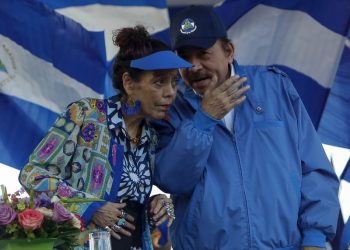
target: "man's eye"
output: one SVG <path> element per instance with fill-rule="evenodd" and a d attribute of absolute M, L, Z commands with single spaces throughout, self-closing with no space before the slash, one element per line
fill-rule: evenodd
<path fill-rule="evenodd" d="M 206 50 L 202 50 L 200 53 L 201 56 L 204 56 L 210 54 L 209 51 Z"/>

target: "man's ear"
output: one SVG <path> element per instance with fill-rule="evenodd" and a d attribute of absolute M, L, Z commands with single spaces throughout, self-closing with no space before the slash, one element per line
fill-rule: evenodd
<path fill-rule="evenodd" d="M 124 72 L 122 76 L 123 86 L 125 91 L 128 96 L 132 95 L 133 90 L 134 86 L 134 83 L 131 78 L 129 72 Z"/>
<path fill-rule="evenodd" d="M 226 43 L 225 47 L 225 51 L 227 54 L 229 61 L 230 64 L 233 60 L 234 56 L 235 48 L 232 42 L 230 41 Z"/>

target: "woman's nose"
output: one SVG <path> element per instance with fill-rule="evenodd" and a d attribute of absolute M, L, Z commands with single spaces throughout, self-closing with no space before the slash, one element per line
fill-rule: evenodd
<path fill-rule="evenodd" d="M 164 92 L 165 96 L 170 97 L 174 96 L 175 94 L 176 96 L 176 86 L 173 86 L 175 85 L 171 83 L 166 86 L 168 87 L 166 87 Z"/>

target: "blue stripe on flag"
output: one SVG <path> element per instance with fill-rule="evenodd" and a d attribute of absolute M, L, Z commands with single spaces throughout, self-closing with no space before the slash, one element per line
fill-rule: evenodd
<path fill-rule="evenodd" d="M 103 93 L 103 81 L 106 71 L 105 52 L 103 32 L 88 32 L 79 24 L 49 9 L 42 4 L 35 1 L 25 0 L 3 0 L 0 6 L 0 16 L 4 25 L 0 25 L 0 33 L 8 37 L 35 55 L 51 63 L 57 68 L 100 93 Z"/>
<path fill-rule="evenodd" d="M 350 12 L 350 1 L 346 0 L 329 1 L 327 0 L 307 0 L 309 1 L 301 0 L 290 0 L 286 1 L 274 0 L 266 0 L 261 3 L 282 9 L 297 10 L 307 13 L 326 27 L 331 30 L 342 35 L 346 34 L 348 25 L 350 20 L 349 14 Z"/>
<path fill-rule="evenodd" d="M 318 131 L 321 137 L 323 142 L 327 144 L 345 148 L 350 148 L 350 48 L 345 46 L 339 67 L 329 96 L 327 102 L 320 124 Z"/>
<path fill-rule="evenodd" d="M 324 107 L 329 93 L 329 89 L 325 88 L 320 85 L 315 81 L 309 77 L 290 68 L 280 65 L 275 65 L 280 69 L 286 73 L 290 76 L 292 76 L 292 79 L 294 86 L 298 92 L 304 104 L 315 127 L 319 125 L 320 118 L 323 112 L 323 107 Z M 312 92 L 312 99 L 310 96 Z"/>
<path fill-rule="evenodd" d="M 54 9 L 64 8 L 68 7 L 77 6 L 82 6 L 94 4 L 108 5 L 125 6 L 135 6 L 139 7 L 142 6 L 151 6 L 157 8 L 166 8 L 166 2 L 157 0 L 158 1 L 146 0 L 109 0 L 73 0 L 75 1 L 69 0 L 39 0 L 44 3 L 48 6 Z"/>
<path fill-rule="evenodd" d="M 0 154 L 0 161 L 16 168 L 21 168 L 26 162 L 30 153 L 47 131 L 59 111 L 71 101 L 73 97 L 77 99 L 86 96 L 98 97 L 98 93 L 103 93 L 109 96 L 115 93 L 111 86 L 111 80 L 108 70 L 112 62 L 107 62 L 108 53 L 113 53 L 115 47 L 109 49 L 105 40 L 110 38 L 111 26 L 115 23 L 116 27 L 120 27 L 120 22 L 124 24 L 136 25 L 134 18 L 147 18 L 148 26 L 155 27 L 156 31 L 168 25 L 165 0 L 159 1 L 115 1 L 103 0 L 99 1 L 43 0 L 2 0 L 0 7 L 0 17 L 2 25 L 0 25 L 0 42 L 4 44 L 0 54 L 0 72 L 0 86 L 3 86 L 0 100 L 4 102 L 0 110 L 6 118 L 0 126 L 1 150 L 5 153 Z M 125 8 L 126 13 L 128 9 L 132 15 L 129 20 L 118 20 L 122 17 L 116 16 L 114 21 L 104 27 L 103 18 L 97 21 L 89 19 L 89 13 L 84 13 L 85 7 L 96 10 L 98 4 L 103 7 L 119 7 L 115 10 L 123 11 L 123 7 L 148 7 L 146 11 L 163 13 L 159 17 L 151 18 L 137 14 L 138 8 Z M 84 14 L 84 18 L 74 17 L 80 13 Z M 77 7 L 71 13 L 68 7 Z M 108 15 L 109 19 L 113 20 L 113 16 Z M 53 11 L 54 7 L 60 10 Z M 21 88 L 22 84 L 26 88 Z"/>
<path fill-rule="evenodd" d="M 221 16 L 230 32 L 230 36 L 236 44 L 238 61 L 242 64 L 279 64 L 279 68 L 285 71 L 292 80 L 302 99 L 316 128 L 318 127 L 329 92 L 327 86 L 331 86 L 336 70 L 343 46 L 343 42 L 350 23 L 350 1 L 339 0 L 336 5 L 332 2 L 312 0 L 308 1 L 296 0 L 287 1 L 271 0 L 228 0 L 215 9 Z M 249 11 L 254 10 L 259 16 L 256 22 L 269 24 L 273 27 L 265 27 L 270 37 L 264 37 L 263 32 L 254 29 L 254 15 L 249 15 Z M 293 34 L 283 35 L 284 32 L 288 32 L 288 28 L 292 29 L 300 40 L 293 41 L 289 40 L 282 44 L 277 40 L 271 40 L 271 36 L 281 40 L 287 37 L 293 39 Z M 301 63 L 304 61 L 313 62 L 320 62 L 321 72 L 313 65 Z M 346 131 L 345 124 L 340 122 L 338 133 Z M 313 33 L 308 33 L 305 28 L 316 28 L 317 32 L 312 29 Z M 269 17 L 266 13 L 270 12 L 281 16 Z M 285 19 L 291 20 L 294 24 L 282 23 Z M 254 40 L 254 33 L 249 33 L 250 29 L 257 33 Z M 303 25 L 295 18 L 300 17 L 300 22 L 307 22 Z M 312 49 L 312 53 L 301 49 Z M 286 46 L 293 46 L 290 51 Z M 342 137 L 350 138 L 342 133 Z M 295 13 L 287 12 L 288 10 L 295 11 Z M 350 107 L 348 102 L 344 107 Z M 271 7 L 277 8 L 274 11 Z M 329 44 L 332 39 L 332 46 Z M 250 51 L 251 46 L 255 46 Z M 349 95 L 346 100 L 350 100 Z M 316 42 L 315 46 L 311 45 Z"/>
<path fill-rule="evenodd" d="M 350 19 L 349 15 L 350 11 L 350 1 L 346 0 L 338 0 L 335 2 L 324 0 L 290 0 L 286 1 L 276 0 L 227 0 L 215 10 L 223 17 L 225 24 L 227 28 L 235 22 L 248 11 L 259 4 L 261 4 L 282 9 L 303 11 L 308 14 L 327 28 L 335 32 L 343 35 L 346 34 Z"/>
<path fill-rule="evenodd" d="M 346 250 L 349 249 L 350 245 L 350 215 L 348 219 L 347 218 L 347 222 L 344 226 L 341 236 L 340 244 L 339 248 L 340 250 L 342 249 Z"/>
<path fill-rule="evenodd" d="M 0 162 L 20 170 L 28 160 L 30 154 L 43 137 L 46 132 L 53 123 L 57 116 L 57 114 L 49 110 L 42 107 L 23 100 L 0 93 L 0 112 L 1 116 L 0 129 L 1 134 L 0 147 Z"/>
<path fill-rule="evenodd" d="M 223 4 L 215 9 L 217 12 L 221 17 L 225 25 L 226 29 L 233 25 L 236 21 L 261 2 L 261 0 L 238 1 L 230 0 L 226 0 Z"/>
<path fill-rule="evenodd" d="M 59 100 L 69 100 L 70 96 L 77 100 L 87 93 L 97 97 L 97 92 L 90 90 L 90 88 L 100 93 L 104 93 L 104 82 L 107 77 L 106 68 L 103 32 L 95 33 L 86 31 L 82 26 L 67 18 L 49 9 L 41 3 L 30 0 L 3 0 L 0 6 L 0 16 L 1 20 L 0 31 L 2 48 L 5 57 L 0 59 L 5 64 L 7 55 L 12 63 L 7 62 L 4 67 L 13 71 L 9 72 L 0 71 L 0 78 L 4 93 L 0 93 L 0 109 L 2 122 L 0 124 L 0 162 L 4 163 L 15 168 L 20 169 L 28 160 L 29 155 L 45 134 L 57 116 L 52 107 L 64 107 L 70 103 L 52 103 L 50 111 L 46 105 Z M 36 91 L 31 92 L 24 96 L 17 84 L 23 84 L 24 89 L 32 86 Z M 11 52 L 14 41 L 19 50 Z M 37 84 L 42 84 L 47 77 L 47 85 L 41 87 Z M 48 68 L 35 68 L 36 63 Z M 34 72 L 24 70 L 28 68 L 34 68 Z M 21 98 L 16 97 L 19 93 L 21 94 Z M 56 78 L 51 76 L 58 76 L 63 78 Z M 12 95 L 4 95 L 8 92 Z M 18 87 L 12 89 L 11 86 Z M 26 60 L 22 62 L 22 58 Z"/>

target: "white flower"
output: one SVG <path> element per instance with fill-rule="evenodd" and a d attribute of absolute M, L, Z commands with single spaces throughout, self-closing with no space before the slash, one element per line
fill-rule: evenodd
<path fill-rule="evenodd" d="M 39 207 L 41 208 L 37 208 L 36 210 L 43 214 L 46 218 L 52 218 L 53 215 L 53 211 L 52 210 L 45 207 Z"/>
<path fill-rule="evenodd" d="M 51 198 L 51 202 L 53 203 L 57 203 L 61 200 L 55 195 Z"/>
<path fill-rule="evenodd" d="M 81 222 L 74 214 L 73 217 L 71 220 L 73 227 L 80 229 L 81 227 Z"/>

